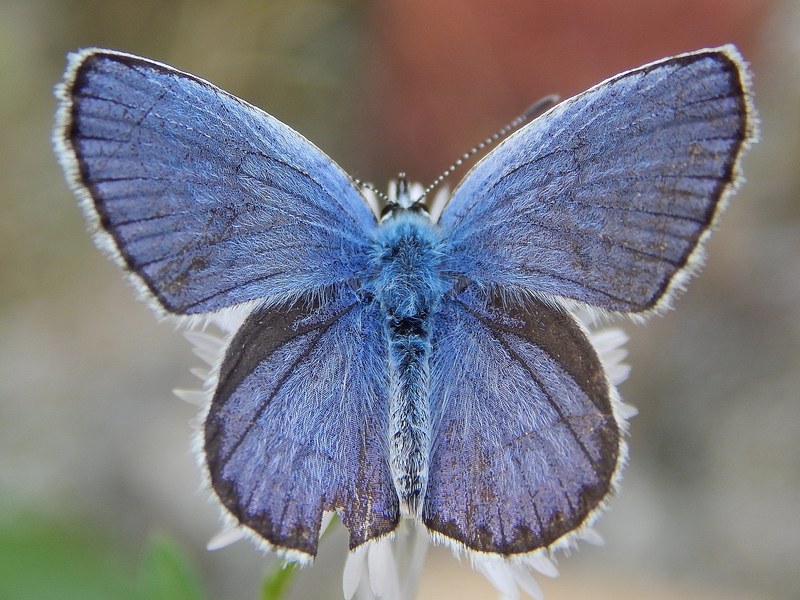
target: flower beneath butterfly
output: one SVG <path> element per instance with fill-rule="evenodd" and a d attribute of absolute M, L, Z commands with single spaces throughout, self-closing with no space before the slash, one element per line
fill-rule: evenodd
<path fill-rule="evenodd" d="M 395 534 L 366 543 L 348 554 L 343 573 L 342 586 L 344 599 L 371 600 L 399 600 L 413 597 L 419 581 L 424 561 L 431 539 L 423 527 L 418 527 L 412 519 L 405 519 Z M 204 381 L 203 390 L 175 390 L 176 396 L 199 407 L 206 407 L 216 386 L 217 369 L 231 338 L 241 326 L 249 312 L 249 307 L 220 312 L 207 318 L 197 328 L 184 332 L 192 344 L 194 353 L 206 363 L 207 368 L 194 368 L 191 372 Z M 499 591 L 503 599 L 518 599 L 520 590 L 539 600 L 544 597 L 532 572 L 549 577 L 557 576 L 558 572 L 550 550 L 545 549 L 510 559 L 494 555 L 469 553 L 470 564 Z M 624 347 L 628 338 L 622 329 L 615 327 L 597 327 L 589 311 L 578 311 L 573 314 L 583 323 L 612 383 L 618 385 L 629 377 L 630 366 L 624 362 L 627 352 Z M 244 529 L 229 523 L 206 545 L 209 550 L 220 549 L 248 536 Z M 602 537 L 588 525 L 571 535 L 568 543 L 571 547 L 579 540 L 594 545 L 603 545 Z M 628 419 L 638 413 L 634 407 L 616 399 L 615 412 L 619 415 L 624 431 Z M 430 204 L 431 217 L 435 220 L 448 200 L 448 191 L 442 188 Z M 364 187 L 363 192 L 373 210 L 378 213 L 380 202 L 371 189 Z M 326 513 L 321 530 L 326 531 L 332 524 L 334 513 Z M 202 447 L 202 434 L 199 430 L 196 439 L 198 448 Z M 411 193 L 420 194 L 422 188 L 414 184 Z M 453 547 L 455 554 L 462 553 L 459 548 Z"/>

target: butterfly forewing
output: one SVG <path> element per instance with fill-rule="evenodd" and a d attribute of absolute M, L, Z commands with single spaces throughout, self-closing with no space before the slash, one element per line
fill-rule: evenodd
<path fill-rule="evenodd" d="M 387 400 L 385 371 L 386 351 L 376 308 L 354 303 L 352 292 L 323 303 L 299 302 L 292 306 L 255 310 L 233 338 L 220 369 L 218 386 L 205 422 L 205 455 L 213 490 L 232 517 L 275 547 L 315 556 L 323 511 L 337 510 L 349 531 L 351 548 L 394 530 L 399 520 L 398 502 L 386 460 Z"/>
<path fill-rule="evenodd" d="M 451 270 L 485 285 L 506 285 L 573 299 L 610 311 L 639 312 L 660 308 L 694 265 L 698 247 L 712 224 L 727 193 L 736 184 L 739 155 L 755 134 L 741 58 L 732 46 L 670 58 L 621 74 L 559 105 L 513 135 L 476 165 L 455 191 L 440 220 L 449 248 Z"/>
<path fill-rule="evenodd" d="M 176 314 L 199 314 L 262 297 L 280 301 L 362 274 L 370 235 L 377 222 L 349 177 L 316 147 L 278 120 L 202 80 L 152 61 L 121 53 L 89 50 L 72 56 L 67 78 L 59 93 L 62 103 L 56 141 L 59 157 L 92 223 L 100 229 L 101 242 L 144 284 L 164 311 Z"/>

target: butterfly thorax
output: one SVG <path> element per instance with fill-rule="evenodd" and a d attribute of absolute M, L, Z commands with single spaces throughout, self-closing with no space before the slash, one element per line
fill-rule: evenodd
<path fill-rule="evenodd" d="M 383 311 L 385 340 L 388 346 L 389 376 L 389 461 L 394 484 L 404 510 L 411 515 L 418 515 L 427 486 L 430 443 L 429 362 L 431 351 L 430 339 L 432 318 L 448 286 L 441 273 L 442 255 L 436 227 L 425 216 L 402 211 L 383 222 L 371 257 L 372 279 L 365 285 Z"/>

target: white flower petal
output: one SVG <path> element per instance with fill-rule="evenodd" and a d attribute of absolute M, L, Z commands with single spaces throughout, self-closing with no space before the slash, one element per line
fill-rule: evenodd
<path fill-rule="evenodd" d="M 366 562 L 367 554 L 367 547 L 363 545 L 348 553 L 343 572 L 343 588 L 344 600 L 351 600 L 358 589 L 363 577 L 367 574 L 367 566 Z"/>
<path fill-rule="evenodd" d="M 206 396 L 205 392 L 199 390 L 195 390 L 173 389 L 173 393 L 179 398 L 193 405 L 200 407 L 204 406 L 206 401 Z"/>
<path fill-rule="evenodd" d="M 205 549 L 212 551 L 226 547 L 240 540 L 246 536 L 244 530 L 238 527 L 228 527 L 215 534 L 207 544 Z"/>
<path fill-rule="evenodd" d="M 618 363 L 620 364 L 607 365 L 606 371 L 609 378 L 614 385 L 618 385 L 628 379 L 631 371 L 630 365 L 623 363 Z"/>
<path fill-rule="evenodd" d="M 194 367 L 190 368 L 190 372 L 197 377 L 205 382 L 207 381 L 211 374 L 209 370 L 201 367 Z"/>
<path fill-rule="evenodd" d="M 628 353 L 626 349 L 620 348 L 616 348 L 603 351 L 602 355 L 604 362 L 607 366 L 615 366 L 620 364 L 626 358 Z"/>
<path fill-rule="evenodd" d="M 583 540 L 592 545 L 597 546 L 605 546 L 605 541 L 601 535 L 595 529 L 590 527 L 583 530 L 580 536 Z"/>
<path fill-rule="evenodd" d="M 526 557 L 522 560 L 534 569 L 545 576 L 553 578 L 558 576 L 559 573 L 555 563 L 542 553 L 537 553 Z"/>
<path fill-rule="evenodd" d="M 261 301 L 252 301 L 233 307 L 226 308 L 207 316 L 206 325 L 213 325 L 226 334 L 231 333 L 239 329 L 247 317 Z"/>
<path fill-rule="evenodd" d="M 597 329 L 592 331 L 592 340 L 599 353 L 606 353 L 621 347 L 630 339 L 622 328 L 614 327 L 609 328 Z"/>
<path fill-rule="evenodd" d="M 514 600 L 519 600 L 519 593 L 514 576 L 508 564 L 502 558 L 484 557 L 479 557 L 474 560 L 474 564 L 478 569 L 502 595 L 503 599 Z"/>
<path fill-rule="evenodd" d="M 326 531 L 333 521 L 336 515 L 335 511 L 325 511 L 323 515 L 321 523 L 320 532 L 321 535 L 326 532 Z"/>
<path fill-rule="evenodd" d="M 375 597 L 385 600 L 401 600 L 400 589 L 397 567 L 392 546 L 392 539 L 384 538 L 370 544 L 367 558 L 370 584 Z"/>
<path fill-rule="evenodd" d="M 193 353 L 209 365 L 213 365 L 217 363 L 219 352 L 211 351 L 203 347 L 199 346 L 193 346 Z"/>
<path fill-rule="evenodd" d="M 544 596 L 540 586 L 531 573 L 523 565 L 512 565 L 511 570 L 517 586 L 534 599 L 539 600 L 543 600 Z"/>
<path fill-rule="evenodd" d="M 197 351 L 212 354 L 214 355 L 214 359 L 209 364 L 213 365 L 219 352 L 222 348 L 223 342 L 220 337 L 209 333 L 193 330 L 184 331 L 184 336 L 192 343 Z"/>
<path fill-rule="evenodd" d="M 427 534 L 422 528 L 411 525 L 409 534 L 412 538 L 410 546 L 410 550 L 406 547 L 406 551 L 410 553 L 408 564 L 401 579 L 402 593 L 402 598 L 413 598 L 417 589 L 425 559 L 429 545 L 429 540 Z"/>
<path fill-rule="evenodd" d="M 627 420 L 637 415 L 639 410 L 634 406 L 623 402 L 618 402 L 617 407 L 618 411 L 621 417 Z"/>
<path fill-rule="evenodd" d="M 627 379 L 631 370 L 630 365 L 623 362 L 629 352 L 622 346 L 628 341 L 628 337 L 620 328 L 608 328 L 594 331 L 591 331 L 590 335 L 592 342 L 596 349 L 604 365 L 609 379 L 614 385 L 618 385 Z"/>

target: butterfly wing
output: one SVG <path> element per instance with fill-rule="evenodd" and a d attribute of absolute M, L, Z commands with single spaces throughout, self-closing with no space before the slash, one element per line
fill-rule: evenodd
<path fill-rule="evenodd" d="M 568 533 L 590 522 L 612 489 L 625 450 L 613 406 L 615 393 L 587 336 L 570 315 L 534 298 L 523 304 L 506 304 L 498 292 L 483 297 L 472 285 L 444 303 L 434 320 L 431 371 L 431 400 L 432 444 L 428 485 L 422 516 L 423 522 L 433 533 L 474 551 L 507 555 L 526 553 L 551 546 Z"/>
<path fill-rule="evenodd" d="M 218 385 L 205 422 L 205 455 L 212 487 L 224 507 L 239 522 L 273 546 L 311 557 L 316 554 L 323 511 L 337 510 L 350 535 L 350 548 L 396 529 L 400 512 L 388 465 L 386 441 L 388 407 L 385 372 L 386 354 L 377 307 L 354 302 L 352 292 L 332 299 L 323 306 L 301 301 L 289 309 L 266 308 L 254 311 L 234 337 L 221 366 Z"/>
<path fill-rule="evenodd" d="M 691 272 L 703 242 L 727 194 L 737 185 L 739 155 L 756 134 L 745 66 L 735 47 L 725 47 L 672 57 L 619 75 L 560 104 L 512 135 L 474 167 L 455 191 L 440 220 L 454 273 L 486 285 L 508 286 L 569 298 L 611 311 L 642 312 L 660 308 Z"/>
<path fill-rule="evenodd" d="M 316 147 L 280 121 L 201 79 L 136 56 L 104 50 L 86 50 L 71 56 L 64 84 L 58 89 L 61 105 L 54 139 L 59 159 L 98 234 L 98 240 L 143 284 L 163 311 L 178 315 L 200 314 L 262 297 L 279 301 L 352 278 L 364 268 L 366 248 L 377 221 L 348 176 Z"/>

